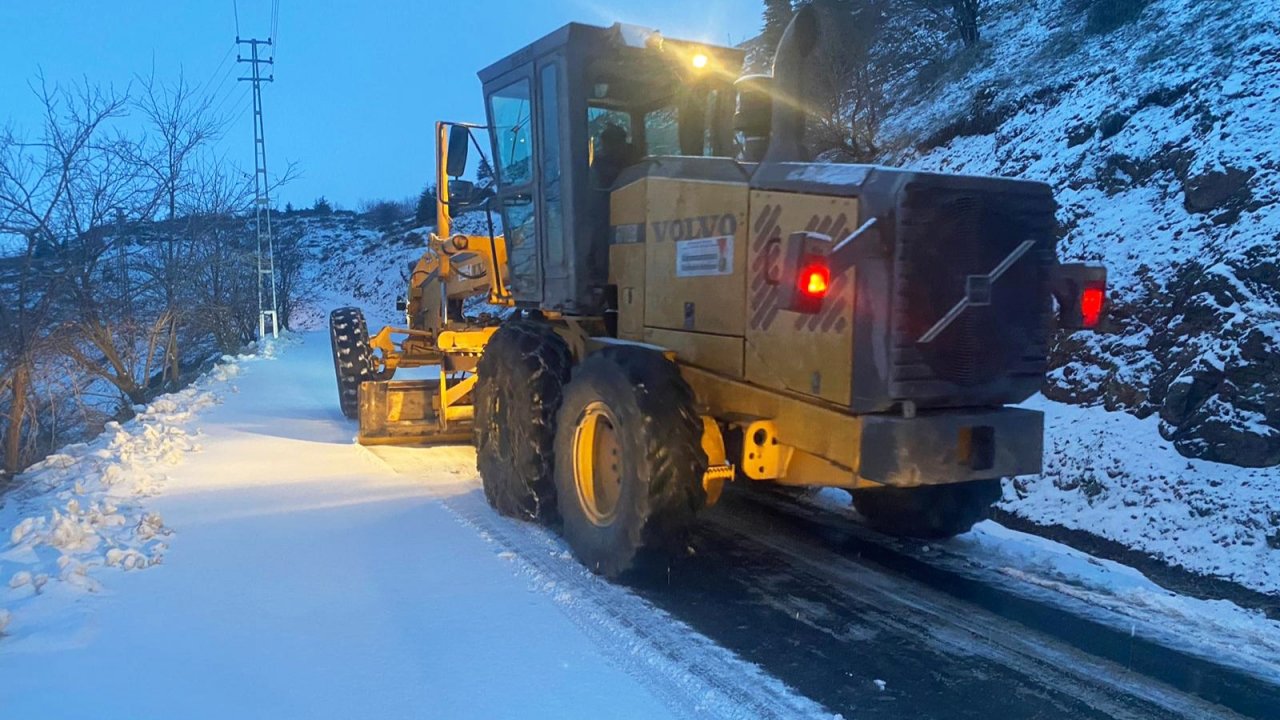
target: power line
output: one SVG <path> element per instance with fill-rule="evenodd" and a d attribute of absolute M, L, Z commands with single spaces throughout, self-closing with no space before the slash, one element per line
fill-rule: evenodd
<path fill-rule="evenodd" d="M 233 42 L 228 48 L 210 76 L 202 85 L 197 85 L 195 89 L 201 90 L 207 93 L 210 86 L 214 79 L 223 69 L 233 50 L 237 47 Z M 219 83 L 219 88 L 222 86 Z"/>
<path fill-rule="evenodd" d="M 232 118 L 228 126 L 233 128 L 248 110 L 253 106 L 244 102 L 252 92 L 250 88 L 246 88 L 241 94 L 235 103 L 229 107 L 241 106 L 241 110 Z M 231 97 L 229 93 L 226 97 Z M 216 115 L 216 110 L 214 114 Z"/>
<path fill-rule="evenodd" d="M 272 4 L 271 27 L 271 31 L 269 37 L 273 46 L 273 58 L 278 50 L 278 26 L 279 0 L 273 0 Z"/>
<path fill-rule="evenodd" d="M 222 79 L 210 100 L 210 114 L 216 117 L 223 112 L 228 100 L 233 97 L 238 86 L 237 82 L 228 82 L 233 76 L 236 65 L 232 64 L 229 72 L 225 74 Z"/>
<path fill-rule="evenodd" d="M 233 82 L 225 92 L 221 92 L 221 99 L 216 101 L 211 111 L 212 115 L 216 116 L 222 111 L 228 100 L 235 96 L 235 91 L 238 85 Z M 249 90 L 247 88 L 239 94 L 239 98 L 236 102 L 231 104 L 227 111 L 230 112 L 248 96 Z"/>

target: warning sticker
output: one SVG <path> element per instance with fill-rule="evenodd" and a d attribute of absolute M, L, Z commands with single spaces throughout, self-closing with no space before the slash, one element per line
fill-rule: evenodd
<path fill-rule="evenodd" d="M 728 275 L 733 274 L 733 235 L 676 241 L 676 277 L 686 277 Z"/>

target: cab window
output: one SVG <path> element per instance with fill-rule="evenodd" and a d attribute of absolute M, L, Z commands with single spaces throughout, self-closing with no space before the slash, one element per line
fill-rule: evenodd
<path fill-rule="evenodd" d="M 495 92 L 490 98 L 490 109 L 494 130 L 498 162 L 497 170 L 500 184 L 510 186 L 526 184 L 532 181 L 531 156 L 532 152 L 531 127 L 530 85 L 528 79 L 522 79 Z"/>
<path fill-rule="evenodd" d="M 646 154 L 650 156 L 669 155 L 680 155 L 678 115 L 677 109 L 673 106 L 668 106 L 649 111 L 645 114 L 644 119 L 646 146 Z"/>
<path fill-rule="evenodd" d="M 633 135 L 631 125 L 631 117 L 629 113 L 619 110 L 601 107 L 588 107 L 588 131 L 591 141 L 590 153 L 592 158 L 601 151 L 601 136 L 604 130 L 611 125 L 617 126 L 624 132 L 628 143 L 633 142 Z"/>

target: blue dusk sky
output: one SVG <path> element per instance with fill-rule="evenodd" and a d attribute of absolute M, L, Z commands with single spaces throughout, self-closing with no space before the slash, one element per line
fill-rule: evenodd
<path fill-rule="evenodd" d="M 268 159 L 274 170 L 295 161 L 302 176 L 282 190 L 277 202 L 308 206 L 321 194 L 349 209 L 368 199 L 399 199 L 418 193 L 430 178 L 433 148 L 430 129 L 436 119 L 481 121 L 483 113 L 477 70 L 570 21 L 604 25 L 619 21 L 656 28 L 671 37 L 734 45 L 758 33 L 762 7 L 758 0 L 541 0 L 471 0 L 456 2 L 405 0 L 354 2 L 279 0 L 275 83 L 263 87 Z M 253 169 L 249 83 L 234 81 L 248 66 L 234 67 L 237 24 L 232 0 L 0 0 L 0 121 L 34 133 L 38 128 L 40 107 L 28 86 L 42 68 L 48 83 L 88 82 L 124 88 L 155 67 L 158 78 L 171 81 L 182 71 L 188 81 L 216 94 L 215 105 L 233 121 L 218 150 L 241 168 Z M 238 0 L 239 30 L 241 37 L 266 37 L 271 31 L 271 0 Z"/>

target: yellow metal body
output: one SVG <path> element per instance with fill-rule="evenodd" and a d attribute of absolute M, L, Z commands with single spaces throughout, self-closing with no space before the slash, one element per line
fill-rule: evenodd
<path fill-rule="evenodd" d="M 466 299 L 486 292 L 489 305 L 508 306 L 513 303 L 504 281 L 507 262 L 505 238 L 451 233 L 453 225 L 447 177 L 448 123 L 436 124 L 437 156 L 437 229 L 427 239 L 428 247 L 411 272 L 407 302 L 408 327 L 385 327 L 370 338 L 376 381 L 363 383 L 360 390 L 358 440 L 363 444 L 412 444 L 428 442 L 453 442 L 469 440 L 474 409 L 469 399 L 476 382 L 475 366 L 496 325 L 472 325 L 447 316 L 445 301 Z M 399 368 L 433 367 L 438 375 L 435 379 L 402 381 L 390 380 Z"/>
<path fill-rule="evenodd" d="M 704 474 L 702 482 L 709 506 L 717 502 L 723 490 L 724 483 L 732 480 L 735 475 L 734 465 L 729 462 L 722 434 L 718 423 L 714 418 L 704 415 L 702 419 L 703 423 L 703 431 L 701 443 L 708 460 L 708 468 Z"/>
<path fill-rule="evenodd" d="M 617 340 L 606 338 L 604 318 L 542 313 L 566 341 L 576 361 L 618 340 L 660 347 L 680 367 L 703 412 L 702 444 L 710 465 L 702 481 L 710 503 L 718 499 L 724 484 L 739 474 L 754 481 L 853 488 L 875 485 L 859 477 L 861 419 L 849 411 L 853 355 L 853 269 L 833 279 L 828 311 L 804 316 L 780 308 L 777 287 L 781 241 L 791 232 L 805 230 L 838 236 L 859 225 L 858 200 L 750 190 L 745 181 L 711 181 L 649 176 L 612 191 L 610 224 L 642 226 L 647 231 L 638 242 L 617 242 L 609 246 L 609 282 L 617 288 Z M 505 238 L 454 234 L 446 173 L 448 124 L 437 123 L 437 228 L 410 278 L 409 327 L 386 327 L 371 339 L 383 379 L 402 367 L 429 366 L 438 369 L 438 380 L 366 382 L 361 391 L 361 443 L 468 440 L 473 410 L 469 398 L 476 382 L 475 364 L 495 329 L 413 322 L 414 318 L 443 317 L 443 302 L 484 294 L 491 305 L 514 305 L 506 282 L 507 260 Z M 606 414 L 596 413 L 577 430 L 575 456 L 582 500 L 605 523 L 617 474 L 596 461 L 626 429 L 614 427 Z M 684 272 L 682 253 L 690 241 L 713 249 L 719 263 L 692 274 Z M 731 458 L 726 451 L 725 432 L 741 433 L 741 453 Z"/>
<path fill-rule="evenodd" d="M 849 412 L 853 356 L 853 269 L 833 279 L 826 312 L 806 316 L 781 309 L 777 281 L 781 263 L 781 240 L 793 231 L 806 230 L 841 237 L 860 223 L 857 199 L 749 190 L 745 181 L 713 181 L 647 176 L 615 190 L 611 197 L 611 224 L 644 226 L 643 241 L 610 245 L 610 282 L 618 288 L 618 337 L 671 350 L 706 413 L 704 439 L 715 424 L 716 438 L 703 444 L 723 449 L 720 426 L 742 434 L 742 455 L 722 460 L 751 480 L 854 488 L 875 485 L 858 477 L 861 419 Z M 713 240 L 721 263 L 696 274 L 681 276 L 681 257 L 692 242 L 708 247 Z"/>

